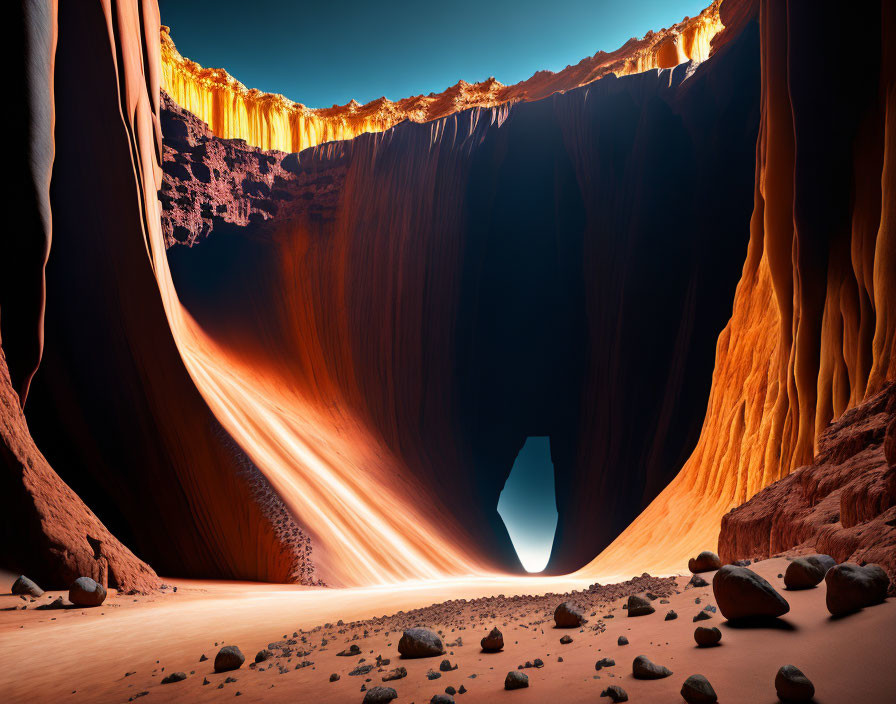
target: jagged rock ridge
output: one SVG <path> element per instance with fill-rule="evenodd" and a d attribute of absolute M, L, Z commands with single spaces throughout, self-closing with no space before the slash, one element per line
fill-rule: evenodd
<path fill-rule="evenodd" d="M 310 108 L 279 95 L 247 88 L 223 69 L 205 68 L 179 54 L 172 41 L 169 28 L 163 26 L 161 36 L 162 68 L 162 86 L 177 103 L 194 113 L 219 137 L 245 139 L 251 146 L 294 152 L 332 140 L 350 139 L 362 133 L 383 131 L 403 121 L 426 122 L 474 107 L 494 107 L 502 104 L 539 100 L 552 94 L 585 85 L 611 73 L 620 76 L 661 68 L 670 68 L 689 60 L 704 61 L 718 44 L 714 39 L 723 27 L 720 11 L 721 0 L 715 1 L 694 18 L 687 18 L 667 29 L 647 33 L 642 39 L 632 38 L 613 53 L 601 51 L 559 72 L 539 71 L 530 78 L 515 85 L 505 86 L 493 78 L 472 84 L 462 80 L 440 93 L 414 96 L 393 102 L 383 97 L 361 106 L 355 101 L 330 108 Z"/>

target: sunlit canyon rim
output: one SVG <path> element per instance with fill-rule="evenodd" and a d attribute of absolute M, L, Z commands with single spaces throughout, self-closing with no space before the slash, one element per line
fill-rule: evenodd
<path fill-rule="evenodd" d="M 0 446 L 4 535 L 0 567 L 61 591 L 81 575 L 134 597 L 163 594 L 162 581 L 227 580 L 359 589 L 364 605 L 342 615 L 320 589 L 302 591 L 301 623 L 273 627 L 269 638 L 339 618 L 368 618 L 449 599 L 568 591 L 642 575 L 680 575 L 700 550 L 716 550 L 724 563 L 821 552 L 840 562 L 877 563 L 894 584 L 896 566 L 896 6 L 884 0 L 851 6 L 766 0 L 718 0 L 697 16 L 515 85 L 460 82 L 440 93 L 318 109 L 248 88 L 222 69 L 204 68 L 180 55 L 154 1 L 34 2 L 17 5 L 15 32 L 21 47 L 13 137 L 15 232 L 0 244 Z M 548 437 L 558 522 L 544 576 L 526 577 L 497 505 L 519 451 L 530 437 Z M 16 647 L 11 627 L 0 630 L 0 652 Z M 685 582 L 671 582 L 664 597 L 683 599 Z M 404 607 L 394 594 L 428 588 Z M 116 700 L 125 690 L 110 689 L 95 700 Z"/>

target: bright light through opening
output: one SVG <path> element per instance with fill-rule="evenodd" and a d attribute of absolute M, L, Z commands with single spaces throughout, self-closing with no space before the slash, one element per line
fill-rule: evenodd
<path fill-rule="evenodd" d="M 549 437 L 529 437 L 519 453 L 499 498 L 498 511 L 505 524 L 517 554 L 524 568 L 531 573 L 542 572 L 549 560 L 558 521 L 556 504 L 554 470 L 550 455 Z"/>

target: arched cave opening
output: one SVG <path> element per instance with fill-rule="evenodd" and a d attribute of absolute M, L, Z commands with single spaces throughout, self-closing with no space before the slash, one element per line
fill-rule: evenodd
<path fill-rule="evenodd" d="M 543 572 L 551 555 L 558 522 L 554 468 L 550 452 L 550 441 L 548 437 L 535 437 L 529 436 L 521 448 L 500 494 L 497 509 L 504 523 L 518 557 L 526 571 L 532 573 Z"/>

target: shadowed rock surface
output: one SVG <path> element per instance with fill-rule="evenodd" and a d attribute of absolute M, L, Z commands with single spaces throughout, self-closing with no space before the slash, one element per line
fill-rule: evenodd
<path fill-rule="evenodd" d="M 789 589 L 805 589 L 814 587 L 823 580 L 827 571 L 836 565 L 836 561 L 828 555 L 811 555 L 804 557 L 797 557 L 790 562 L 784 575 L 785 586 Z"/>
<path fill-rule="evenodd" d="M 826 588 L 826 604 L 831 614 L 835 616 L 844 615 L 881 602 L 885 599 L 892 586 L 886 572 L 878 565 L 859 566 L 853 563 L 844 563 L 831 568 L 825 576 Z"/>
<path fill-rule="evenodd" d="M 789 604 L 765 579 L 748 568 L 729 565 L 724 565 L 715 575 L 712 582 L 713 592 L 720 611 L 725 618 L 733 621 L 755 619 L 774 618 L 786 614 L 789 610 Z"/>

